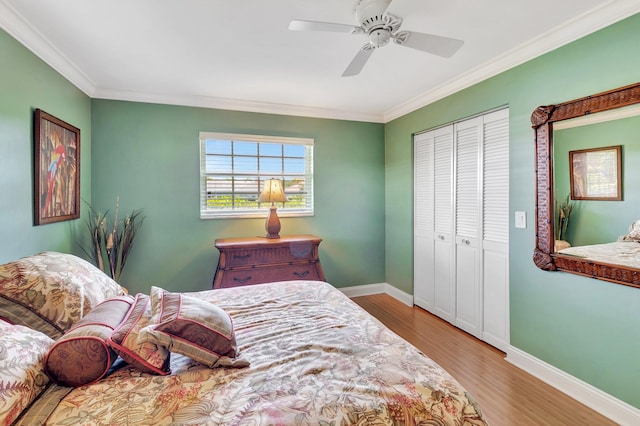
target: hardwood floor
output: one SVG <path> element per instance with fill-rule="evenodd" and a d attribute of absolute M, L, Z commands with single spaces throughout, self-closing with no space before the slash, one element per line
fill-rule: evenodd
<path fill-rule="evenodd" d="M 381 321 L 394 332 L 410 342 L 445 369 L 475 397 L 491 426 L 552 425 L 593 425 L 604 426 L 617 424 L 608 419 L 552 387 L 505 361 L 504 353 L 464 332 L 420 308 L 407 306 L 388 295 L 380 294 L 353 298 L 355 302 Z"/>

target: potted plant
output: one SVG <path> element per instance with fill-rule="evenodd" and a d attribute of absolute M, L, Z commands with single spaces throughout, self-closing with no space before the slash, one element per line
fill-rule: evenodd
<path fill-rule="evenodd" d="M 90 214 L 86 221 L 86 226 L 89 232 L 91 248 L 80 247 L 95 265 L 117 282 L 119 282 L 121 274 L 131 250 L 135 236 L 145 218 L 142 214 L 142 210 L 136 209 L 122 219 L 118 221 L 119 197 L 117 197 L 112 221 L 108 218 L 109 211 L 103 213 L 96 210 L 88 203 Z"/>

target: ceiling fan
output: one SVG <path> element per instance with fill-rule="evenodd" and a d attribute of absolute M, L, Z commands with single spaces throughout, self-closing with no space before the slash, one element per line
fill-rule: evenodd
<path fill-rule="evenodd" d="M 397 44 L 444 57 L 450 57 L 465 43 L 461 40 L 424 33 L 408 31 L 399 31 L 403 19 L 385 12 L 392 0 L 359 0 L 355 8 L 355 15 L 357 26 L 335 23 L 301 20 L 292 20 L 289 26 L 289 30 L 307 31 L 319 31 L 340 32 L 354 34 L 366 34 L 369 38 L 369 42 L 363 46 L 343 72 L 342 76 L 353 76 L 359 74 L 375 49 L 382 47 L 392 40 Z"/>

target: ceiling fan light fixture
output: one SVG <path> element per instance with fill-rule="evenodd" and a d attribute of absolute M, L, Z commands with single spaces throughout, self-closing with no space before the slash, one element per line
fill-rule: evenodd
<path fill-rule="evenodd" d="M 370 32 L 369 37 L 371 45 L 375 48 L 381 47 L 385 45 L 389 42 L 390 38 L 390 34 L 388 30 L 384 29 L 378 29 Z"/>

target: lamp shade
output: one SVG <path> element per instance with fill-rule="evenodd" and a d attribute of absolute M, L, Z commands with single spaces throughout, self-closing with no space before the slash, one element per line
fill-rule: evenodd
<path fill-rule="evenodd" d="M 283 188 L 282 181 L 277 179 L 271 178 L 272 179 L 265 180 L 263 188 L 258 200 L 260 202 L 286 202 L 287 200 Z"/>

